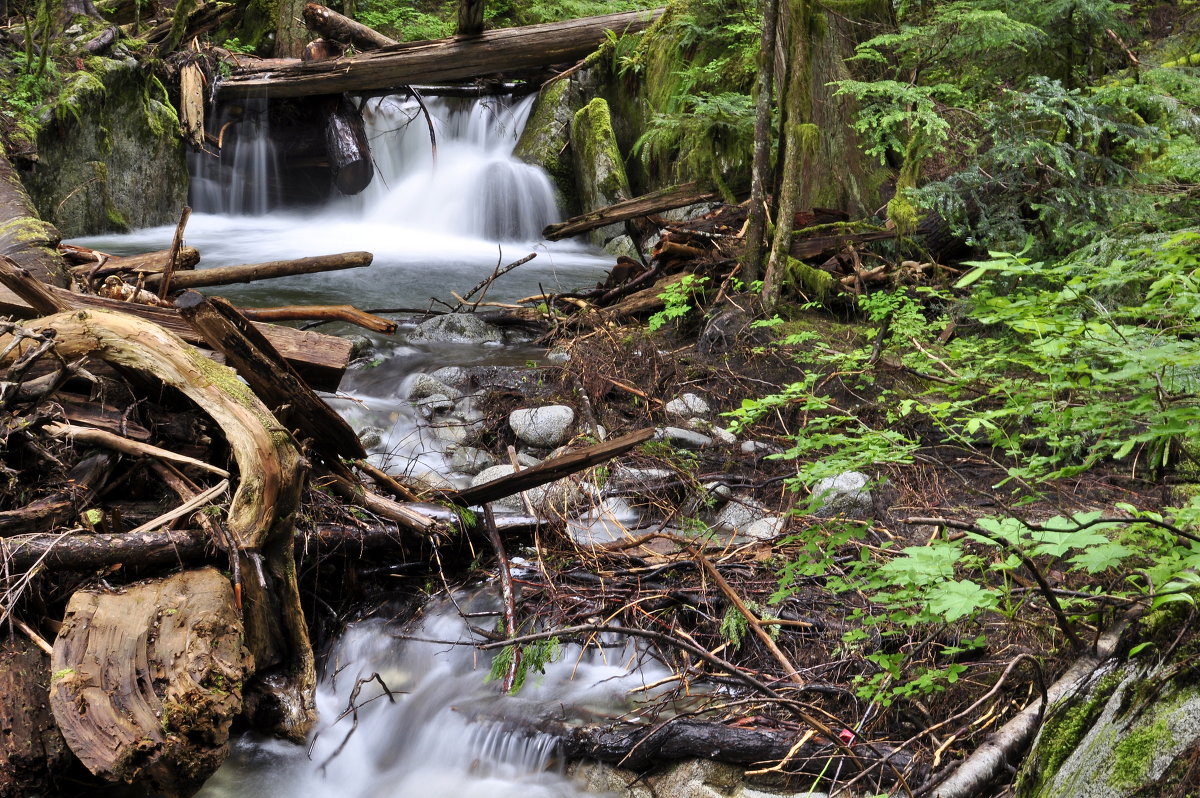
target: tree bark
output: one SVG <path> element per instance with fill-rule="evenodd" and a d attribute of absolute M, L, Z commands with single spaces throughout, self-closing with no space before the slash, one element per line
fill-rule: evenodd
<path fill-rule="evenodd" d="M 484 0 L 459 0 L 458 7 L 458 17 L 456 35 L 463 36 L 474 36 L 482 33 L 484 26 Z"/>
<path fill-rule="evenodd" d="M 374 173 L 374 166 L 364 122 L 358 109 L 345 94 L 328 100 L 323 104 L 326 115 L 325 134 L 326 150 L 335 186 L 341 194 L 348 196 L 358 194 L 370 184 Z"/>
<path fill-rule="evenodd" d="M 319 4 L 309 2 L 304 5 L 303 12 L 304 22 L 308 29 L 317 36 L 347 46 L 352 46 L 361 53 L 397 44 L 398 42 L 358 22 Z"/>
<path fill-rule="evenodd" d="M 772 183 L 770 164 L 771 144 L 771 111 L 774 89 L 775 54 L 780 0 L 760 0 L 763 17 L 763 24 L 760 42 L 759 69 L 755 86 L 756 117 L 749 215 L 741 261 L 743 279 L 748 283 L 758 280 L 761 273 L 763 253 L 767 227 L 767 186 Z"/>
<path fill-rule="evenodd" d="M 278 0 L 274 50 L 275 57 L 282 58 L 298 58 L 302 55 L 308 40 L 307 32 L 302 17 L 305 0 Z"/>
<path fill-rule="evenodd" d="M 54 226 L 39 219 L 25 190 L 1 143 L 0 145 L 0 254 L 9 257 L 42 281 L 62 287 L 68 284 L 66 268 L 56 250 L 61 236 Z"/>
<path fill-rule="evenodd" d="M 368 91 L 428 82 L 433 83 L 454 81 L 502 72 L 565 62 L 574 62 L 589 54 L 604 41 L 606 31 L 635 32 L 642 30 L 661 14 L 660 10 L 632 12 L 517 28 L 486 31 L 478 36 L 401 44 L 375 51 L 333 60 L 302 63 L 261 71 L 249 69 L 239 70 L 218 86 L 218 96 L 225 98 L 260 96 L 266 91 L 272 98 Z"/>
<path fill-rule="evenodd" d="M 54 779 L 70 761 L 69 751 L 49 709 L 50 665 L 49 657 L 34 644 L 18 637 L 9 636 L 0 643 L 0 731 L 0 798 L 23 798 L 27 796 L 47 794 Z"/>

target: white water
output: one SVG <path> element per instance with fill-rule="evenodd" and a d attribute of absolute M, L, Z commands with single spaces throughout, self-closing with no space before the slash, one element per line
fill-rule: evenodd
<path fill-rule="evenodd" d="M 558 661 L 547 666 L 544 675 L 532 674 L 518 697 L 501 697 L 495 684 L 484 681 L 491 660 L 468 644 L 475 641 L 448 601 L 427 608 L 426 616 L 406 630 L 416 640 L 397 637 L 402 625 L 370 620 L 350 627 L 329 657 L 317 696 L 321 720 L 310 750 L 277 741 L 245 738 L 236 743 L 231 757 L 199 794 L 198 798 L 503 798 L 573 798 L 585 794 L 564 775 L 556 759 L 551 736 L 516 730 L 503 718 L 526 719 L 623 713 L 634 707 L 633 695 L 647 701 L 652 695 L 641 688 L 667 673 L 657 662 L 640 662 L 632 647 L 585 651 L 567 645 Z M 346 714 L 355 686 L 377 672 L 396 698 L 391 703 L 377 681 L 364 683 L 352 705 L 359 707 L 356 729 L 353 713 Z M 478 611 L 481 593 L 471 608 Z"/>

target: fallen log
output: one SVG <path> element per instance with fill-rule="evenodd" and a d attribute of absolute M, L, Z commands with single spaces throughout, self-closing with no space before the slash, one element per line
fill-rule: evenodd
<path fill-rule="evenodd" d="M 615 458 L 653 437 L 655 430 L 651 428 L 633 432 L 612 440 L 580 449 L 546 461 L 536 466 L 469 488 L 445 495 L 445 499 L 455 504 L 467 507 L 481 505 L 537 487 Z"/>
<path fill-rule="evenodd" d="M 253 282 L 259 280 L 365 267 L 372 263 L 373 256 L 370 252 L 357 251 L 329 255 L 308 257 L 297 259 L 210 268 L 175 275 L 171 284 L 177 289 L 182 289 Z M 156 287 L 161 275 L 154 274 L 147 277 L 146 282 L 147 287 Z"/>
<path fill-rule="evenodd" d="M 232 366 L 247 382 L 258 397 L 274 408 L 285 408 L 287 414 L 279 418 L 313 440 L 317 451 L 332 462 L 367 457 L 359 437 L 345 420 L 320 399 L 262 334 L 231 305 L 221 298 L 207 299 L 195 291 L 186 291 L 175 303 L 181 314 L 213 349 L 223 354 L 227 365 Z"/>
<path fill-rule="evenodd" d="M 58 254 L 56 248 L 61 236 L 54 226 L 38 218 L 31 201 L 10 161 L 4 148 L 0 144 L 0 255 L 7 256 L 41 280 L 59 286 L 67 286 L 68 278 L 65 266 Z"/>
<path fill-rule="evenodd" d="M 344 95 L 334 98 L 330 98 L 322 105 L 326 115 L 325 126 L 325 137 L 326 151 L 335 186 L 341 194 L 349 196 L 361 193 L 370 183 L 374 174 L 374 167 L 365 126 L 359 109 Z"/>
<path fill-rule="evenodd" d="M 224 99 L 268 95 L 273 98 L 369 91 L 426 82 L 437 83 L 462 80 L 496 73 L 579 60 L 602 44 L 607 31 L 631 33 L 643 30 L 663 12 L 659 10 L 621 13 L 547 24 L 487 31 L 475 36 L 398 44 L 361 54 L 331 60 L 299 62 L 262 71 L 250 67 L 239 70 L 218 85 L 218 96 Z"/>
<path fill-rule="evenodd" d="M 607 225 L 701 202 L 720 198 L 720 194 L 698 183 L 693 182 L 666 188 L 607 206 L 571 218 L 563 222 L 547 226 L 543 231 L 543 235 L 547 240 L 555 241 L 581 234 Z"/>
<path fill-rule="evenodd" d="M 86 276 L 97 279 L 120 273 L 135 274 L 158 274 L 164 271 L 169 260 L 171 250 L 167 249 L 131 256 L 111 256 L 83 248 L 71 246 L 73 259 L 80 259 L 91 252 L 92 259 L 70 267 L 72 273 L 78 276 Z M 193 270 L 200 260 L 200 251 L 194 247 L 182 246 L 179 251 L 175 266 L 176 271 Z"/>
<path fill-rule="evenodd" d="M 315 3 L 307 3 L 303 10 L 304 23 L 312 33 L 319 37 L 344 45 L 351 46 L 360 51 L 368 51 L 397 44 L 397 41 L 381 34 L 376 31 L 326 7 Z"/>
<path fill-rule="evenodd" d="M 229 732 L 233 719 L 242 709 L 242 682 L 253 666 L 242 646 L 243 626 L 236 613 L 230 581 L 213 568 L 203 568 L 125 587 L 119 592 L 101 588 L 77 591 L 71 598 L 53 650 L 50 704 L 61 733 L 76 756 L 94 774 L 112 782 L 147 782 L 159 795 L 190 796 L 227 756 Z"/>
<path fill-rule="evenodd" d="M 349 305 L 312 305 L 310 306 L 283 306 L 267 308 L 251 308 L 239 307 L 238 310 L 249 320 L 262 322 L 295 321 L 341 321 L 384 334 L 394 334 L 397 328 L 397 323 Z"/>
<path fill-rule="evenodd" d="M 789 250 L 791 257 L 802 260 L 815 258 L 830 255 L 840 250 L 848 244 L 861 244 L 894 239 L 897 235 L 892 231 L 883 230 L 852 234 L 821 236 L 809 238 L 793 239 Z"/>

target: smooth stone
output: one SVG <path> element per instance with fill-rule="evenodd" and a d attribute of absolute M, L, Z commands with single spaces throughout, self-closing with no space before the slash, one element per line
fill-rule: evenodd
<path fill-rule="evenodd" d="M 541 464 L 543 458 L 534 453 L 527 450 L 522 450 L 517 453 L 517 463 L 524 468 L 531 468 Z"/>
<path fill-rule="evenodd" d="M 739 531 L 747 537 L 759 540 L 767 540 L 775 538 L 782 534 L 787 520 L 780 516 L 769 516 L 752 522 Z"/>
<path fill-rule="evenodd" d="M 727 429 L 712 424 L 709 420 L 698 417 L 690 419 L 687 423 L 687 428 L 694 431 L 706 434 L 713 438 L 716 442 L 726 446 L 731 446 L 737 443 L 737 437 Z"/>
<path fill-rule="evenodd" d="M 358 434 L 359 439 L 364 449 L 370 450 L 382 445 L 383 437 L 385 430 L 379 427 L 373 426 L 369 426 L 362 429 Z"/>
<path fill-rule="evenodd" d="M 778 447 L 763 441 L 749 440 L 742 442 L 739 448 L 742 454 L 758 456 L 777 453 L 780 449 Z"/>
<path fill-rule="evenodd" d="M 570 430 L 575 420 L 575 411 L 566 405 L 551 405 L 540 407 L 514 410 L 509 417 L 509 424 L 516 436 L 527 445 L 544 449 L 552 449 L 566 442 L 570 435 Z"/>
<path fill-rule="evenodd" d="M 485 469 L 476 474 L 471 481 L 471 486 L 476 487 L 485 483 L 513 474 L 516 470 L 512 465 L 500 464 Z M 520 513 L 524 512 L 524 507 L 519 494 L 515 494 L 498 500 L 492 503 L 504 509 L 514 512 Z"/>
<path fill-rule="evenodd" d="M 451 470 L 470 475 L 474 475 L 497 464 L 496 460 L 490 453 L 474 447 L 466 446 L 456 446 L 451 454 L 449 463 Z"/>
<path fill-rule="evenodd" d="M 407 336 L 410 341 L 469 344 L 504 343 L 503 332 L 470 313 L 449 313 L 422 322 Z"/>
<path fill-rule="evenodd" d="M 421 471 L 404 475 L 397 478 L 404 483 L 419 489 L 424 488 L 437 491 L 448 491 L 455 490 L 457 486 L 451 481 L 439 473 L 432 471 Z"/>
<path fill-rule="evenodd" d="M 654 468 L 638 468 L 619 463 L 612 470 L 610 480 L 613 487 L 624 490 L 635 490 L 639 488 L 651 487 L 657 484 L 675 479 L 675 473 L 668 469 Z"/>
<path fill-rule="evenodd" d="M 826 518 L 840 516 L 863 519 L 872 517 L 874 510 L 871 493 L 867 486 L 871 479 L 865 474 L 855 471 L 847 471 L 835 476 L 819 480 L 812 488 L 811 494 L 819 503 L 813 514 Z"/>
<path fill-rule="evenodd" d="M 556 348 L 549 351 L 545 357 L 546 361 L 555 365 L 562 365 L 570 362 L 571 357 L 569 352 L 564 349 Z"/>
<path fill-rule="evenodd" d="M 729 530 L 743 532 L 754 523 L 770 516 L 770 511 L 765 505 L 753 498 L 745 495 L 734 495 L 719 511 L 713 521 L 714 526 Z"/>
<path fill-rule="evenodd" d="M 415 402 L 415 405 L 424 417 L 429 418 L 440 415 L 444 415 L 455 408 L 455 402 L 448 396 L 439 393 L 430 395 Z"/>
<path fill-rule="evenodd" d="M 654 440 L 666 441 L 677 446 L 688 449 L 698 449 L 710 447 L 715 443 L 711 437 L 697 432 L 677 427 L 664 427 L 656 430 Z"/>
<path fill-rule="evenodd" d="M 684 417 L 688 418 L 708 415 L 711 411 L 710 406 L 702 397 L 694 393 L 684 393 L 668 402 L 664 407 L 665 412 L 676 417 Z"/>
<path fill-rule="evenodd" d="M 418 373 L 412 377 L 407 386 L 407 398 L 414 402 L 431 396 L 440 395 L 456 400 L 461 396 L 460 392 L 454 388 L 426 373 Z"/>
<path fill-rule="evenodd" d="M 441 383 L 453 389 L 457 392 L 461 392 L 465 387 L 469 379 L 469 374 L 465 368 L 457 366 L 450 366 L 440 368 L 428 374 L 428 377 Z"/>

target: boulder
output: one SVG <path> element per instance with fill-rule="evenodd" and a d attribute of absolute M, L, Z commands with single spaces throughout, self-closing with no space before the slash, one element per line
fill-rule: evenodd
<path fill-rule="evenodd" d="M 871 518 L 874 513 L 872 496 L 868 486 L 871 478 L 858 471 L 847 471 L 835 476 L 819 480 L 812 488 L 812 495 L 819 503 L 814 513 L 820 517 L 830 518 L 840 516 L 859 519 Z"/>
<path fill-rule="evenodd" d="M 411 401 L 416 402 L 431 396 L 440 395 L 456 400 L 462 395 L 458 390 L 429 374 L 423 373 L 417 373 L 410 378 L 407 383 L 407 398 Z"/>
<path fill-rule="evenodd" d="M 497 464 L 495 458 L 487 452 L 474 447 L 460 445 L 454 447 L 450 457 L 449 464 L 451 469 L 457 472 L 470 475 L 474 475 Z"/>
<path fill-rule="evenodd" d="M 571 428 L 575 420 L 575 411 L 566 405 L 550 405 L 535 408 L 519 409 L 512 412 L 509 417 L 509 424 L 515 434 L 523 443 L 536 448 L 551 449 L 563 444 L 570 436 Z"/>
<path fill-rule="evenodd" d="M 408 336 L 409 342 L 449 343 L 454 344 L 500 344 L 505 342 L 503 332 L 470 313 L 449 313 L 444 315 L 437 316 L 420 323 Z"/>
<path fill-rule="evenodd" d="M 685 393 L 667 402 L 663 410 L 669 415 L 681 418 L 692 418 L 708 415 L 711 411 L 710 407 L 704 398 L 694 393 Z"/>
<path fill-rule="evenodd" d="M 571 126 L 571 140 L 580 209 L 584 213 L 632 198 L 629 182 L 624 168 L 624 162 L 613 127 L 609 105 L 602 97 L 596 97 L 574 115 Z M 589 239 L 601 248 L 614 239 L 625 234 L 624 223 L 606 226 L 590 232 Z"/>

